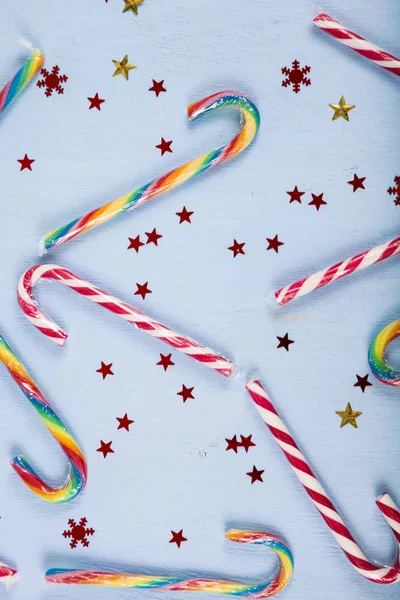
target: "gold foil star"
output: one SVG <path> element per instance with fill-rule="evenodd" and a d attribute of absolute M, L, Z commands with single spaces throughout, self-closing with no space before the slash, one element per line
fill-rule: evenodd
<path fill-rule="evenodd" d="M 336 415 L 337 414 L 341 417 L 342 421 L 340 427 L 342 427 L 349 423 L 354 427 L 357 428 L 356 418 L 357 418 L 363 413 L 361 412 L 353 412 L 351 405 L 348 403 L 345 411 L 336 411 Z"/>
<path fill-rule="evenodd" d="M 124 13 L 130 10 L 132 10 L 137 16 L 138 14 L 138 6 L 144 2 L 144 0 L 124 0 L 125 4 L 125 6 L 122 12 Z"/>
<path fill-rule="evenodd" d="M 128 63 L 128 55 L 125 55 L 125 56 L 120 63 L 120 61 L 112 60 L 112 61 L 117 68 L 113 74 L 114 77 L 120 74 L 124 76 L 127 81 L 128 79 L 130 69 L 131 70 L 136 68 L 136 66 Z"/>
<path fill-rule="evenodd" d="M 332 120 L 336 120 L 337 118 L 342 117 L 346 120 L 349 121 L 349 119 L 348 112 L 356 107 L 354 106 L 356 105 L 348 105 L 346 104 L 344 96 L 342 96 L 338 104 L 329 104 L 329 105 L 335 112 L 333 116 Z"/>

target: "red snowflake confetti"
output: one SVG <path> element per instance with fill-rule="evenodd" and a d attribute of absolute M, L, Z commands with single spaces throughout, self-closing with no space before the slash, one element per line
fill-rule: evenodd
<path fill-rule="evenodd" d="M 70 544 L 70 548 L 76 548 L 79 542 L 85 547 L 89 547 L 89 542 L 87 536 L 93 535 L 96 531 L 92 528 L 86 528 L 87 520 L 86 518 L 82 518 L 78 524 L 72 519 L 68 520 L 69 529 L 64 531 L 62 535 L 66 538 L 72 538 Z"/>
<path fill-rule="evenodd" d="M 282 87 L 289 87 L 291 84 L 294 92 L 297 93 L 300 91 L 300 86 L 303 85 L 307 86 L 311 85 L 311 80 L 304 76 L 309 73 L 312 67 L 307 66 L 300 68 L 300 63 L 296 60 L 294 60 L 291 69 L 286 67 L 282 68 L 282 74 L 288 76 L 282 82 Z"/>
<path fill-rule="evenodd" d="M 400 176 L 396 176 L 394 179 L 396 186 L 392 187 L 391 187 L 387 190 L 390 195 L 392 195 L 396 196 L 394 200 L 394 204 L 396 205 L 400 205 Z"/>
<path fill-rule="evenodd" d="M 59 68 L 56 64 L 50 73 L 44 68 L 41 69 L 40 74 L 43 75 L 43 79 L 42 79 L 37 82 L 37 86 L 41 88 L 46 88 L 45 93 L 47 97 L 51 96 L 54 89 L 59 94 L 64 94 L 64 88 L 60 84 L 67 81 L 68 77 L 65 75 L 59 75 Z"/>

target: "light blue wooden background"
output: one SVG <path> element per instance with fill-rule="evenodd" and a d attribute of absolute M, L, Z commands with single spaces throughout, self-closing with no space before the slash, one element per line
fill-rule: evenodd
<path fill-rule="evenodd" d="M 59 482 L 65 470 L 64 458 L 6 372 L 1 368 L 0 443 L 0 556 L 20 569 L 21 581 L 8 593 L 13 600 L 36 599 L 162 597 L 162 593 L 48 587 L 41 579 L 46 568 L 57 566 L 120 566 L 259 579 L 273 567 L 274 557 L 261 549 L 241 549 L 224 541 L 224 530 L 231 525 L 262 528 L 282 535 L 292 546 L 296 563 L 295 576 L 281 597 L 289 600 L 386 599 L 398 597 L 399 588 L 377 586 L 358 576 L 342 554 L 255 411 L 243 388 L 248 373 L 257 369 L 276 404 L 369 557 L 382 561 L 393 560 L 394 542 L 373 501 L 385 489 L 400 503 L 399 391 L 375 382 L 364 394 L 352 384 L 368 371 L 367 348 L 374 333 L 398 316 L 398 264 L 395 259 L 322 291 L 280 312 L 266 308 L 265 297 L 278 286 L 397 235 L 400 210 L 386 191 L 398 169 L 399 81 L 331 41 L 310 24 L 314 1 L 146 0 L 138 16 L 122 14 L 123 0 L 51 1 L 3 0 L 0 7 L 1 82 L 12 76 L 26 56 L 15 40 L 24 35 L 45 53 L 47 68 L 57 64 L 69 76 L 64 95 L 47 98 L 32 84 L 2 120 L 0 132 L 0 232 L 2 249 L 1 308 L 4 334 L 29 367 L 41 387 L 75 433 L 89 461 L 88 489 L 74 502 L 60 507 L 44 504 L 19 482 L 7 461 L 21 451 L 51 480 Z M 242 367 L 242 377 L 229 382 L 174 351 L 175 367 L 165 372 L 155 364 L 166 347 L 58 285 L 43 285 L 40 302 L 71 334 L 64 350 L 54 346 L 27 323 L 16 303 L 16 284 L 21 273 L 36 262 L 40 235 L 229 139 L 238 126 L 235 115 L 220 113 L 190 127 L 186 118 L 186 104 L 222 89 L 236 89 L 252 97 L 261 111 L 262 125 L 256 143 L 239 159 L 47 256 L 46 260 L 62 265 L 183 332 L 222 351 Z M 397 53 L 400 9 L 396 0 L 331 0 L 323 8 L 392 53 Z M 297 95 L 281 87 L 281 68 L 295 59 L 311 66 L 312 85 Z M 62 534 L 68 519 L 84 516 L 96 531 L 88 548 L 70 549 Z M 126 252 L 127 239 L 155 228 L 164 235 L 159 245 Z M 226 453 L 224 437 L 252 433 L 257 446 L 248 453 Z M 356 107 L 349 122 L 332 120 L 328 103 L 337 102 L 342 94 Z M 347 402 L 363 412 L 358 429 L 340 427 L 335 411 L 344 409 Z M 113 77 L 112 61 L 125 55 L 138 67 L 127 81 Z M 307 192 L 302 205 L 289 204 L 286 192 L 296 185 Z M 116 417 L 127 413 L 135 421 L 130 433 L 116 431 Z M 179 550 L 168 542 L 171 531 L 183 528 L 188 541 Z M 245 473 L 254 465 L 265 470 L 264 483 L 251 485 Z M 353 192 L 347 182 L 355 172 L 366 177 L 366 191 Z M 101 361 L 113 362 L 114 376 L 103 381 L 95 372 Z M 288 332 L 295 343 L 288 352 L 276 349 L 276 336 Z M 152 79 L 164 79 L 168 92 L 157 98 L 148 91 Z M 173 140 L 173 153 L 161 157 L 154 147 L 162 137 Z M 311 193 L 323 193 L 328 204 L 319 211 L 307 206 Z M 277 234 L 284 243 L 278 254 L 267 252 L 265 238 Z M 246 255 L 235 258 L 226 249 L 235 239 L 246 242 Z M 113 441 L 114 453 L 105 460 L 96 450 L 100 439 Z M 185 205 L 194 212 L 192 223 L 179 225 L 175 213 Z M 36 160 L 32 172 L 20 172 L 17 160 L 26 153 Z M 195 399 L 184 404 L 176 394 L 183 384 L 194 387 Z M 97 93 L 106 100 L 100 112 L 88 109 L 87 97 Z M 132 293 L 146 280 L 153 292 L 144 303 Z"/>

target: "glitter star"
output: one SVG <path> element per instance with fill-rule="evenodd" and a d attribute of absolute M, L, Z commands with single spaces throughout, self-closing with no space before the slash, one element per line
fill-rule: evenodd
<path fill-rule="evenodd" d="M 162 81 L 158 82 L 153 79 L 152 82 L 153 82 L 153 86 L 148 90 L 155 92 L 157 98 L 161 92 L 166 92 L 167 90 L 163 87 L 164 81 L 165 80 L 160 80 Z"/>
<path fill-rule="evenodd" d="M 340 426 L 341 428 L 347 424 L 351 424 L 353 427 L 357 428 L 358 426 L 356 420 L 362 413 L 363 412 L 353 412 L 350 403 L 348 403 L 346 408 L 345 411 L 336 411 L 336 414 L 340 416 L 342 420 Z"/>
<path fill-rule="evenodd" d="M 137 287 L 137 291 L 133 294 L 136 295 L 140 295 L 144 301 L 145 297 L 146 299 L 146 295 L 152 293 L 152 292 L 148 287 L 148 282 L 141 284 L 136 283 Z"/>
<path fill-rule="evenodd" d="M 117 430 L 123 429 L 127 429 L 125 430 L 129 431 L 129 427 L 134 421 L 129 419 L 127 413 L 125 413 L 124 417 L 120 418 L 116 418 L 119 423 Z"/>
<path fill-rule="evenodd" d="M 276 336 L 279 341 L 277 348 L 282 348 L 282 347 L 286 349 L 286 351 L 289 351 L 289 348 L 290 344 L 294 343 L 294 341 L 289 339 L 288 334 L 287 332 L 283 337 Z"/>
<path fill-rule="evenodd" d="M 188 541 L 186 540 L 188 539 L 183 536 L 183 529 L 182 529 L 178 532 L 176 532 L 171 530 L 171 533 L 173 537 L 169 541 L 169 543 L 176 543 L 179 549 L 180 548 L 182 542 Z"/>
<path fill-rule="evenodd" d="M 194 395 L 192 393 L 194 389 L 194 387 L 186 387 L 183 383 L 182 386 L 182 390 L 176 394 L 182 396 L 183 400 L 183 403 L 185 403 L 187 399 L 195 399 Z"/>
<path fill-rule="evenodd" d="M 99 448 L 95 451 L 103 453 L 103 457 L 106 458 L 106 456 L 110 453 L 114 453 L 114 451 L 111 447 L 112 441 L 106 443 L 101 440 L 100 443 L 101 444 Z"/>
<path fill-rule="evenodd" d="M 169 366 L 173 366 L 175 363 L 172 362 L 171 358 L 172 354 L 166 355 L 164 355 L 160 353 L 160 361 L 156 364 L 163 366 L 165 372 L 167 370 Z"/>
<path fill-rule="evenodd" d="M 305 194 L 305 192 L 300 192 L 298 189 L 297 184 L 291 193 L 290 191 L 285 192 L 290 196 L 290 203 L 296 201 L 300 203 L 302 203 L 301 196 Z"/>
<path fill-rule="evenodd" d="M 147 238 L 146 244 L 153 243 L 157 246 L 158 246 L 158 239 L 161 239 L 163 236 L 161 234 L 157 234 L 156 229 L 155 227 L 152 231 L 153 232 L 145 232 L 145 236 L 146 235 L 148 239 Z"/>
<path fill-rule="evenodd" d="M 195 213 L 192 211 L 187 211 L 186 207 L 184 206 L 181 212 L 177 212 L 176 215 L 179 216 L 180 219 L 179 224 L 180 224 L 186 221 L 190 223 L 191 223 L 190 216 Z"/>
<path fill-rule="evenodd" d="M 122 0 L 125 2 L 125 6 L 122 12 L 124 13 L 130 10 L 132 10 L 136 16 L 137 14 L 138 16 L 138 6 L 144 2 L 144 0 Z"/>
<path fill-rule="evenodd" d="M 128 245 L 127 249 L 133 249 L 138 253 L 140 247 L 145 245 L 144 243 L 140 241 L 140 235 L 139 235 L 134 238 L 132 238 L 128 237 L 129 241 L 129 247 Z"/>
<path fill-rule="evenodd" d="M 319 194 L 321 195 L 316 195 L 312 193 L 313 200 L 310 202 L 309 203 L 310 207 L 311 205 L 316 207 L 317 211 L 319 211 L 319 209 L 322 205 L 326 205 L 328 203 L 327 202 L 323 200 L 323 193 Z"/>
<path fill-rule="evenodd" d="M 161 143 L 160 144 L 155 146 L 156 148 L 160 149 L 161 153 L 161 157 L 162 156 L 167 152 L 171 153 L 173 152 L 170 146 L 173 142 L 172 140 L 170 141 L 166 141 L 162 136 L 161 141 Z"/>
<path fill-rule="evenodd" d="M 114 73 L 113 72 L 113 77 L 118 76 L 116 75 L 122 74 L 127 81 L 129 77 L 129 71 L 138 67 L 135 66 L 128 63 L 128 55 L 124 55 L 126 56 L 120 61 L 112 60 L 112 61 L 116 67 L 116 69 Z"/>
<path fill-rule="evenodd" d="M 348 113 L 353 109 L 355 108 L 355 105 L 348 105 L 346 104 L 344 96 L 342 96 L 338 104 L 329 104 L 330 107 L 335 111 L 332 120 L 335 120 L 339 118 L 339 117 L 343 117 L 345 120 L 349 121 L 349 117 Z"/>
<path fill-rule="evenodd" d="M 100 105 L 105 102 L 105 100 L 100 98 L 99 97 L 98 93 L 96 93 L 94 97 L 89 97 L 87 98 L 90 102 L 89 110 L 93 108 L 97 108 L 100 112 L 101 109 L 101 107 Z"/>
<path fill-rule="evenodd" d="M 238 447 L 242 445 L 238 442 L 237 437 L 235 434 L 234 437 L 231 439 L 225 438 L 225 440 L 227 443 L 226 451 L 233 450 L 237 455 L 238 449 Z"/>
<path fill-rule="evenodd" d="M 374 385 L 368 381 L 368 379 L 369 375 L 368 374 L 362 377 L 356 374 L 357 380 L 353 387 L 360 387 L 363 393 L 365 392 L 365 388 L 369 386 L 370 386 Z"/>
<path fill-rule="evenodd" d="M 234 258 L 238 255 L 240 254 L 245 255 L 243 248 L 245 244 L 246 243 L 238 243 L 235 238 L 232 246 L 227 248 L 229 250 L 233 252 L 233 256 Z"/>
<path fill-rule="evenodd" d="M 252 438 L 252 434 L 246 437 L 242 435 L 240 435 L 241 439 L 240 446 L 244 448 L 246 453 L 248 453 L 249 448 L 257 445 L 250 439 Z"/>
<path fill-rule="evenodd" d="M 95 371 L 102 374 L 103 381 L 108 375 L 114 375 L 114 374 L 111 369 L 113 363 L 107 364 L 105 364 L 102 360 L 101 363 L 101 367 Z"/>
<path fill-rule="evenodd" d="M 358 189 L 365 189 L 363 182 L 365 181 L 366 177 L 363 177 L 359 178 L 355 173 L 354 175 L 354 179 L 350 181 L 346 182 L 349 184 L 353 186 L 353 193 Z"/>
<path fill-rule="evenodd" d="M 35 163 L 35 159 L 29 159 L 27 154 L 26 153 L 23 159 L 17 159 L 17 163 L 18 162 L 21 164 L 20 171 L 27 169 L 31 171 L 33 171 L 32 170 L 31 166 L 34 161 Z"/>
<path fill-rule="evenodd" d="M 253 464 L 253 469 L 251 472 L 247 472 L 246 475 L 249 475 L 247 476 L 251 477 L 251 484 L 252 484 L 257 481 L 263 482 L 262 475 L 263 474 L 265 470 L 258 470 Z"/>
<path fill-rule="evenodd" d="M 270 239 L 271 238 L 266 238 L 269 244 L 266 250 L 270 250 L 272 249 L 276 251 L 274 252 L 278 253 L 279 249 L 279 246 L 284 245 L 284 243 L 279 241 L 278 239 L 278 235 L 275 235 L 274 238 Z"/>

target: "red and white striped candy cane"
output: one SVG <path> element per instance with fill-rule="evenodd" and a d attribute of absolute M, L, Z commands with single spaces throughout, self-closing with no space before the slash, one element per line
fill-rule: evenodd
<path fill-rule="evenodd" d="M 379 566 L 370 562 L 365 556 L 348 529 L 298 447 L 295 441 L 284 424 L 259 381 L 253 380 L 247 384 L 246 388 L 251 396 L 260 415 L 288 460 L 294 472 L 323 518 L 339 545 L 354 568 L 367 579 L 373 582 L 383 584 L 391 584 L 400 581 L 400 559 L 398 555 L 395 565 L 391 567 Z M 400 512 L 389 495 L 385 492 L 376 501 L 378 507 L 394 534 L 400 551 Z"/>
<path fill-rule="evenodd" d="M 275 298 L 277 304 L 283 305 L 299 297 L 307 294 L 336 280 L 377 263 L 400 253 L 400 236 L 383 244 L 346 259 L 314 274 L 299 280 L 276 291 Z"/>
<path fill-rule="evenodd" d="M 4 584 L 5 584 L 6 587 L 10 587 L 15 582 L 18 577 L 17 575 L 17 571 L 11 567 L 3 563 L 0 563 L 0 582 Z"/>
<path fill-rule="evenodd" d="M 210 349 L 199 344 L 188 337 L 179 334 L 111 295 L 75 275 L 71 272 L 58 266 L 46 264 L 32 267 L 22 276 L 18 285 L 18 302 L 28 320 L 43 333 L 58 345 L 63 346 L 68 336 L 53 320 L 40 311 L 32 295 L 34 285 L 41 279 L 53 279 L 59 281 L 75 291 L 107 309 L 144 331 L 227 377 L 231 376 L 234 370 L 234 366 L 232 362 L 217 354 Z"/>
<path fill-rule="evenodd" d="M 357 34 L 346 28 L 342 24 L 325 13 L 320 13 L 313 20 L 316 25 L 328 34 L 379 66 L 399 76 L 400 74 L 400 59 L 390 54 Z"/>

